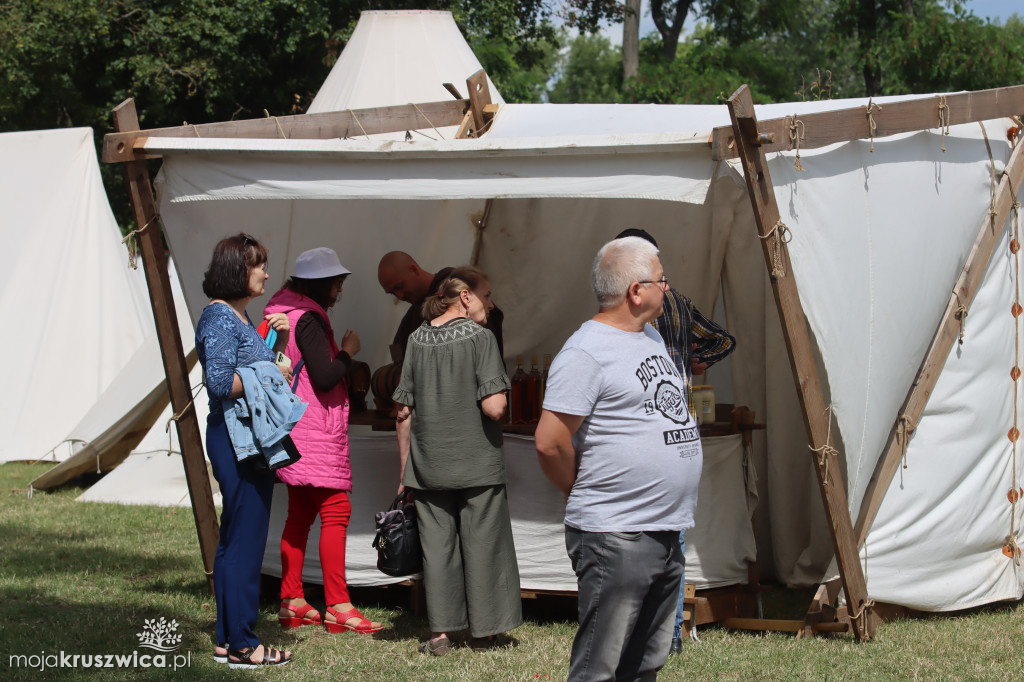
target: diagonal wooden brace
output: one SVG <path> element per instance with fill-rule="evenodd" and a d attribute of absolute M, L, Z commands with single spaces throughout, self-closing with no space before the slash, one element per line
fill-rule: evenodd
<path fill-rule="evenodd" d="M 873 639 L 877 623 L 868 598 L 864 575 L 859 563 L 847 498 L 836 453 L 829 441 L 830 416 L 825 403 L 814 359 L 812 343 L 790 263 L 788 249 L 783 242 L 781 248 L 782 272 L 770 280 L 779 313 L 811 448 L 823 454 L 814 453 L 813 458 L 843 587 L 853 620 L 855 637 L 861 642 Z M 740 160 L 743 165 L 748 191 L 767 266 L 771 271 L 773 256 L 767 239 L 780 217 L 763 145 L 757 145 L 760 135 L 749 88 L 744 84 L 729 98 L 728 104 Z"/>

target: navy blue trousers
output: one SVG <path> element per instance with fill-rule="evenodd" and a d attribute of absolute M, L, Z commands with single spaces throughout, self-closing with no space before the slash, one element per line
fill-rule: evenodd
<path fill-rule="evenodd" d="M 207 452 L 222 495 L 223 505 L 220 523 L 220 538 L 214 564 L 214 583 L 217 612 L 216 635 L 218 644 L 226 643 L 231 650 L 260 644 L 254 631 L 258 618 L 261 569 L 269 527 L 270 512 L 275 478 L 271 472 L 254 472 L 251 460 L 239 464 L 231 444 L 222 413 L 211 413 L 208 419 L 206 437 Z"/>

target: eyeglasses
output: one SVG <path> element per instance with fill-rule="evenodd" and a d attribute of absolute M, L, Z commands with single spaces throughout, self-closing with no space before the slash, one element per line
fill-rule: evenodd
<path fill-rule="evenodd" d="M 669 283 L 667 277 L 663 275 L 659 280 L 637 281 L 638 284 L 657 284 L 663 291 L 667 291 L 669 288 Z"/>

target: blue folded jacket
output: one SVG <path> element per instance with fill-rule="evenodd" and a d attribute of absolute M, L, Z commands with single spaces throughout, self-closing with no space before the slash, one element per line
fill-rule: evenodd
<path fill-rule="evenodd" d="M 261 454 L 271 470 L 293 463 L 291 457 L 285 450 L 283 441 L 305 412 L 308 405 L 292 393 L 279 369 L 273 362 L 261 361 L 235 369 L 244 388 L 244 397 L 222 400 L 227 430 L 238 461 L 243 461 Z"/>

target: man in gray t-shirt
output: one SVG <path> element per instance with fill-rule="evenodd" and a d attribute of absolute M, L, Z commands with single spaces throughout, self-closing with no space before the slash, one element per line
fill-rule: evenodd
<path fill-rule="evenodd" d="M 683 562 L 678 533 L 692 525 L 702 461 L 698 427 L 687 408 L 683 393 L 685 386 L 657 331 L 648 323 L 660 314 L 667 282 L 654 246 L 641 238 L 629 237 L 609 242 L 597 253 L 591 282 L 601 310 L 569 339 L 550 367 L 541 419 L 536 430 L 536 445 L 541 466 L 548 478 L 566 495 L 566 547 L 579 583 L 579 627 L 572 646 L 569 680 L 653 679 L 667 659 Z"/>

